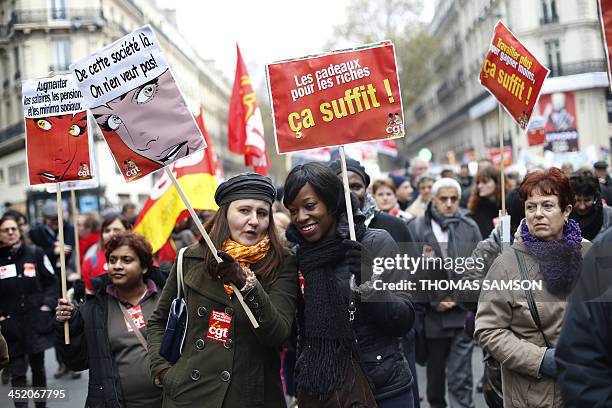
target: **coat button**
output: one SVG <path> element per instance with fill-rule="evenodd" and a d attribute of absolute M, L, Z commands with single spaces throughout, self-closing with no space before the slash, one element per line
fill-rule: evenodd
<path fill-rule="evenodd" d="M 251 305 L 251 306 L 253 309 L 257 309 L 259 306 L 258 302 L 253 302 Z"/>
<path fill-rule="evenodd" d="M 229 350 L 230 349 L 233 347 L 233 340 L 230 338 L 229 338 L 224 342 L 223 346 L 227 349 Z"/>
<path fill-rule="evenodd" d="M 196 381 L 200 379 L 200 374 L 199 370 L 195 369 L 191 372 L 191 379 L 194 381 Z"/>
<path fill-rule="evenodd" d="M 221 373 L 221 377 L 222 381 L 227 382 L 231 379 L 231 374 L 227 371 L 222 371 Z"/>
<path fill-rule="evenodd" d="M 205 343 L 203 339 L 199 339 L 195 342 L 195 346 L 197 350 L 201 350 L 205 348 Z"/>
<path fill-rule="evenodd" d="M 208 313 L 208 309 L 206 307 L 202 306 L 197 308 L 197 314 L 199 317 L 203 317 Z"/>
<path fill-rule="evenodd" d="M 377 355 L 376 358 L 376 360 L 380 361 L 381 359 L 382 361 L 382 356 L 381 355 Z"/>
<path fill-rule="evenodd" d="M 254 296 L 255 295 L 251 294 L 247 297 L 247 301 L 251 302 L 254 301 Z"/>
<path fill-rule="evenodd" d="M 225 313 L 230 316 L 232 316 L 234 312 L 233 308 L 231 307 L 226 307 L 225 309 Z"/>

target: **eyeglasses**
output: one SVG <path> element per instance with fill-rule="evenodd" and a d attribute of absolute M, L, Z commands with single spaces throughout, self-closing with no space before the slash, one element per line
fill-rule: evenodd
<path fill-rule="evenodd" d="M 5 233 L 14 232 L 18 231 L 18 228 L 16 227 L 6 227 L 8 228 L 4 228 L 0 229 L 0 232 Z"/>

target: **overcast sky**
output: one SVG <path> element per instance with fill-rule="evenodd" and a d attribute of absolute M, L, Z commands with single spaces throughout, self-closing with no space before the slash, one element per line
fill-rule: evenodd
<path fill-rule="evenodd" d="M 160 6 L 170 8 L 176 7 L 178 25 L 180 30 L 196 49 L 204 59 L 214 59 L 218 68 L 233 82 L 236 60 L 235 43 L 239 44 L 244 59 L 257 91 L 264 93 L 260 87 L 264 86 L 265 64 L 279 60 L 298 57 L 328 51 L 323 48 L 332 35 L 334 25 L 344 22 L 344 11 L 351 0 L 311 0 L 304 2 L 281 0 L 250 1 L 218 0 L 157 0 Z M 430 21 L 433 12 L 433 1 L 426 1 L 424 20 Z"/>

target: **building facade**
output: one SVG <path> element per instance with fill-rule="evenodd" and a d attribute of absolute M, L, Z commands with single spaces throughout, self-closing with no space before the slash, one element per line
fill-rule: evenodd
<path fill-rule="evenodd" d="M 160 42 L 180 88 L 191 110 L 197 115 L 202 105 L 204 109 L 204 122 L 211 137 L 215 153 L 219 156 L 226 172 L 233 173 L 244 168 L 242 157 L 232 155 L 224 148 L 227 142 L 227 118 L 231 85 L 214 67 L 213 63 L 201 58 L 178 31 L 172 11 L 158 9 L 153 0 L 3 0 L 0 4 L 0 157 L 0 206 L 7 202 L 20 207 L 25 203 L 29 190 L 27 180 L 24 125 L 21 98 L 21 80 L 44 77 L 50 72 L 65 73 L 71 63 L 109 44 L 140 26 L 151 24 Z M 100 186 L 99 192 L 102 201 L 115 206 L 127 201 L 143 204 L 156 177 L 150 175 L 127 185 L 123 180 L 98 129 L 94 126 L 95 150 Z"/>
<path fill-rule="evenodd" d="M 422 148 L 431 149 L 435 161 L 442 163 L 462 163 L 489 156 L 496 162 L 499 158 L 498 106 L 496 101 L 478 82 L 480 70 L 493 35 L 493 28 L 500 19 L 551 72 L 542 89 L 542 96 L 530 125 L 544 124 L 557 110 L 566 109 L 574 120 L 571 133 L 550 132 L 550 140 L 536 141 L 518 127 L 508 114 L 504 113 L 504 144 L 512 152 L 512 161 L 528 167 L 534 165 L 550 166 L 576 160 L 583 164 L 607 157 L 612 133 L 607 106 L 609 96 L 605 58 L 596 2 L 584 0 L 437 0 L 435 14 L 429 28 L 431 33 L 440 40 L 440 50 L 432 60 L 432 69 L 436 78 L 407 112 L 408 134 L 405 152 L 412 158 Z"/>

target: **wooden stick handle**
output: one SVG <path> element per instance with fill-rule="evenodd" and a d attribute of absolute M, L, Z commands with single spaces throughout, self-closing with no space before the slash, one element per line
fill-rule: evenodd
<path fill-rule="evenodd" d="M 74 245 L 75 263 L 76 272 L 80 280 L 81 276 L 80 251 L 80 247 L 78 229 L 78 212 L 76 200 L 76 195 L 75 190 L 71 190 L 71 199 L 72 217 L 72 221 L 74 229 L 75 247 Z"/>
<path fill-rule="evenodd" d="M 201 222 L 179 184 L 176 178 L 169 167 L 165 167 L 166 173 L 171 180 L 185 205 L 198 229 L 217 262 L 221 264 L 222 260 L 217 256 L 217 251 L 212 241 L 203 226 Z M 258 328 L 259 324 L 248 306 L 245 302 L 238 288 L 233 283 L 231 285 L 237 298 L 241 304 L 250 321 L 254 328 Z"/>
<path fill-rule="evenodd" d="M 344 187 L 345 199 L 349 229 L 350 239 L 356 242 L 356 237 L 351 200 L 350 190 L 348 181 L 348 177 L 345 152 L 344 146 L 340 146 L 339 150 L 341 162 L 342 176 L 343 185 Z"/>
<path fill-rule="evenodd" d="M 500 171 L 501 175 L 500 179 L 501 189 L 501 210 L 503 215 L 507 214 L 506 213 L 506 203 L 505 184 L 504 155 L 505 157 L 504 147 L 503 110 L 501 103 L 498 106 L 499 132 L 500 158 L 501 158 L 500 167 Z"/>
<path fill-rule="evenodd" d="M 60 257 L 61 284 L 62 298 L 67 299 L 66 269 L 65 248 L 63 225 L 63 213 L 61 193 L 61 184 L 57 183 L 56 197 L 57 205 L 58 229 L 58 238 L 60 245 L 59 253 Z M 64 324 L 64 340 L 66 345 L 70 345 L 69 327 L 68 320 Z"/>

